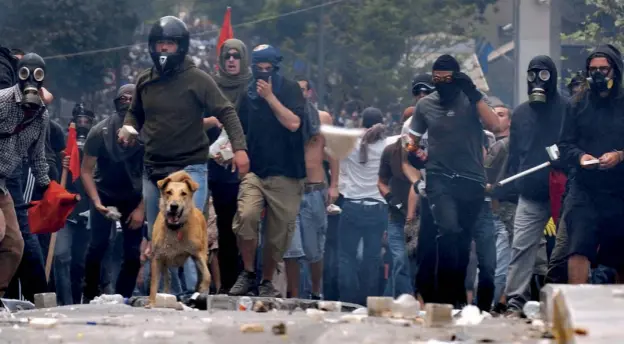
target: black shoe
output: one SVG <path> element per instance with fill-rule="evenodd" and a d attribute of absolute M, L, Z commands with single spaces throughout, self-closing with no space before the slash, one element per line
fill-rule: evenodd
<path fill-rule="evenodd" d="M 493 317 L 497 317 L 503 315 L 507 312 L 507 305 L 499 302 L 495 304 L 490 313 Z"/>
<path fill-rule="evenodd" d="M 263 297 L 265 297 L 280 298 L 281 296 L 280 292 L 275 289 L 271 281 L 266 280 L 261 282 L 261 283 L 258 287 L 258 296 Z"/>
<path fill-rule="evenodd" d="M 253 292 L 256 287 L 256 276 L 255 272 L 242 271 L 237 279 L 235 283 L 229 291 L 228 294 L 232 296 L 247 296 L 251 292 Z"/>
<path fill-rule="evenodd" d="M 310 299 L 313 300 L 319 301 L 323 299 L 322 298 L 320 295 L 316 295 L 312 293 L 310 295 Z"/>

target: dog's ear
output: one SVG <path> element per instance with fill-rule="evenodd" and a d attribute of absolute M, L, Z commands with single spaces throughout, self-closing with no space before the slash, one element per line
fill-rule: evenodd
<path fill-rule="evenodd" d="M 166 177 L 166 178 L 159 180 L 157 183 L 158 188 L 162 191 L 167 185 L 167 184 L 171 182 L 171 178 L 170 177 Z"/>
<path fill-rule="evenodd" d="M 199 184 L 192 179 L 190 178 L 186 178 L 184 181 L 187 185 L 191 192 L 195 192 L 198 190 L 199 186 Z"/>

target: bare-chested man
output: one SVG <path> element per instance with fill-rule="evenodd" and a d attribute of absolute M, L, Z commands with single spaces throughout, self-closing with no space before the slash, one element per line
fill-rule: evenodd
<path fill-rule="evenodd" d="M 325 238 L 327 226 L 327 219 L 326 206 L 334 202 L 338 197 L 338 184 L 339 162 L 324 153 L 325 139 L 320 133 L 320 124 L 333 125 L 333 120 L 329 113 L 315 109 L 309 101 L 306 113 L 310 118 L 303 126 L 303 134 L 307 139 L 305 147 L 306 181 L 304 189 L 304 193 L 296 223 L 296 229 L 289 249 L 284 256 L 288 286 L 288 297 L 299 297 L 300 271 L 299 260 L 304 258 L 309 264 L 311 284 L 311 299 L 320 299 Z M 299 84 L 305 98 L 309 100 L 313 92 L 309 80 L 299 79 Z M 323 163 L 325 159 L 329 162 L 331 179 L 328 188 L 326 180 L 326 175 Z"/>

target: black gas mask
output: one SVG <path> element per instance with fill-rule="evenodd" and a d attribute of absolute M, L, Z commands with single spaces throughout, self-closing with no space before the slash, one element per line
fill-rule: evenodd
<path fill-rule="evenodd" d="M 551 77 L 551 72 L 546 69 L 532 69 L 527 72 L 528 89 L 529 99 L 530 103 L 546 103 L 547 101 L 548 85 L 550 81 Z"/>
<path fill-rule="evenodd" d="M 40 109 L 44 104 L 40 96 L 40 92 L 45 76 L 45 62 L 40 56 L 34 53 L 29 53 L 19 60 L 17 65 L 18 75 L 18 84 L 22 94 L 22 98 L 21 105 L 23 109 L 36 111 Z"/>
<path fill-rule="evenodd" d="M 85 106 L 82 102 L 75 105 L 75 106 L 72 112 L 72 121 L 75 124 L 77 137 L 77 141 L 79 148 L 83 147 L 89 132 L 93 126 L 94 116 L 93 112 L 85 108 Z"/>
<path fill-rule="evenodd" d="M 614 83 L 613 79 L 607 77 L 611 69 L 610 67 L 604 66 L 599 67 L 589 67 L 589 73 L 590 77 L 588 78 L 589 86 L 592 92 L 596 94 L 600 94 L 608 91 L 613 87 Z"/>

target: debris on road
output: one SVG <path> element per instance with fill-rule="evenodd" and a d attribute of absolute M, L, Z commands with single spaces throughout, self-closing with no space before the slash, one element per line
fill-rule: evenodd
<path fill-rule="evenodd" d="M 243 324 L 242 326 L 241 324 L 240 331 L 243 333 L 260 333 L 264 332 L 264 326 L 260 324 Z"/>
<path fill-rule="evenodd" d="M 273 326 L 272 329 L 272 333 L 275 335 L 285 335 L 286 333 L 286 325 L 282 322 L 278 324 Z"/>
<path fill-rule="evenodd" d="M 34 295 L 35 307 L 38 308 L 49 308 L 56 307 L 57 305 L 56 298 L 56 294 L 54 293 L 39 293 Z"/>

